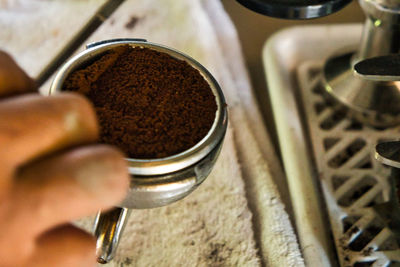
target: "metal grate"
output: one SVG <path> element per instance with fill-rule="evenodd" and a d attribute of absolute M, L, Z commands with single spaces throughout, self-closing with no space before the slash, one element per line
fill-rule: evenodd
<path fill-rule="evenodd" d="M 383 219 L 371 208 L 375 205 L 389 201 L 390 192 L 389 169 L 378 163 L 373 157 L 374 146 L 380 141 L 399 140 L 400 134 L 400 127 L 381 130 L 368 127 L 348 118 L 346 110 L 326 98 L 324 94 L 321 72 L 322 62 L 307 62 L 299 67 L 298 74 L 301 96 L 301 106 L 304 112 L 313 150 L 316 168 L 329 215 L 336 247 L 341 266 L 400 266 L 400 248 L 397 237 L 386 225 Z"/>

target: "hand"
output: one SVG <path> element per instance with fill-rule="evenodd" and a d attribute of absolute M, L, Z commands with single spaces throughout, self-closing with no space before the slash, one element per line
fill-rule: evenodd
<path fill-rule="evenodd" d="M 100 209 L 109 208 L 123 199 L 129 186 L 127 167 L 121 153 L 109 146 L 93 144 L 98 137 L 98 129 L 95 114 L 89 102 L 82 97 L 74 94 L 61 94 L 50 97 L 45 97 L 32 93 L 36 88 L 30 79 L 7 54 L 0 52 L 0 266 L 64 266 L 85 267 L 95 265 L 95 241 L 92 236 L 69 224 L 70 221 L 94 213 Z"/>

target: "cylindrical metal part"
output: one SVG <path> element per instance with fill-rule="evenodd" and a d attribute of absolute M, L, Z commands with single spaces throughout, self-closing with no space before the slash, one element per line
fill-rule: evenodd
<path fill-rule="evenodd" d="M 132 211 L 126 208 L 125 208 L 115 208 L 107 212 L 98 212 L 94 225 L 94 234 L 97 239 L 96 246 L 97 261 L 102 264 L 108 263 L 114 258 L 120 239 L 122 233 L 126 223 L 127 219 Z"/>
<path fill-rule="evenodd" d="M 360 0 L 360 4 L 367 16 L 359 49 L 355 57 L 356 61 L 373 57 L 397 53 L 400 53 L 400 8 L 394 6 L 390 6 L 384 5 L 385 1 L 370 1 Z"/>
<path fill-rule="evenodd" d="M 400 86 L 398 82 L 386 81 L 364 80 L 362 76 L 354 74 L 354 65 L 360 61 L 368 58 L 396 53 L 400 52 L 400 1 L 378 0 L 360 0 L 360 4 L 365 12 L 367 17 L 359 47 L 357 51 L 353 51 L 345 55 L 333 56 L 326 63 L 324 67 L 324 86 L 327 94 L 341 104 L 349 109 L 349 115 L 359 121 L 372 126 L 380 128 L 390 127 L 400 123 Z"/>

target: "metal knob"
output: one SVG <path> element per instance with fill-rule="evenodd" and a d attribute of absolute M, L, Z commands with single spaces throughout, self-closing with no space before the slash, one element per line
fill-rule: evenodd
<path fill-rule="evenodd" d="M 352 1 L 350 0 L 236 0 L 241 4 L 246 7 L 254 11 L 268 16 L 286 19 L 309 19 L 316 18 L 328 15 L 338 11 L 344 7 Z"/>

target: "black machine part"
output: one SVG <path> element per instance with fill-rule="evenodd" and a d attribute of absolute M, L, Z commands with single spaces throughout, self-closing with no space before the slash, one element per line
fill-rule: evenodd
<path fill-rule="evenodd" d="M 254 11 L 267 16 L 285 19 L 309 19 L 321 17 L 337 12 L 351 2 L 351 0 L 236 0 L 241 4 L 246 7 Z"/>

